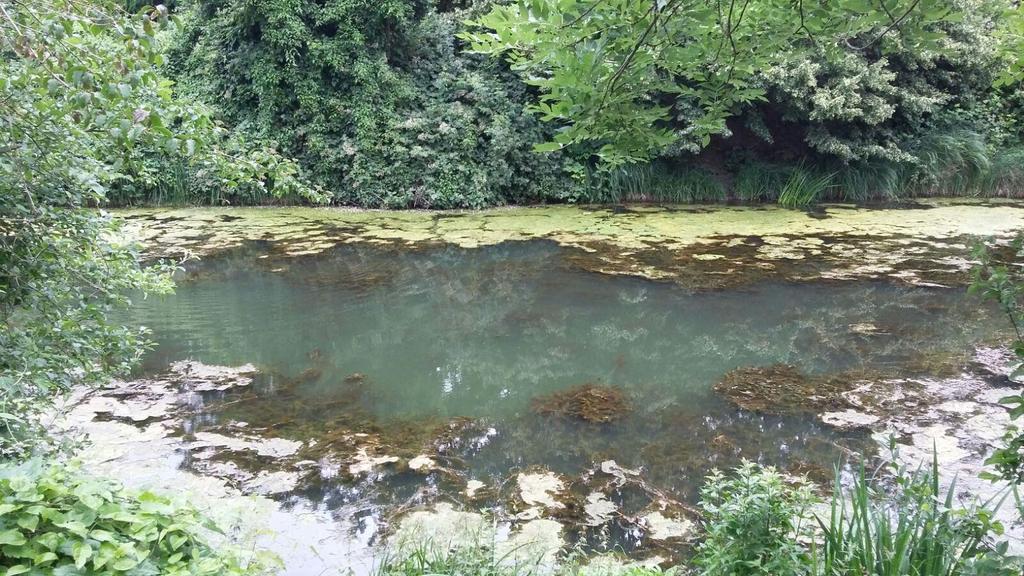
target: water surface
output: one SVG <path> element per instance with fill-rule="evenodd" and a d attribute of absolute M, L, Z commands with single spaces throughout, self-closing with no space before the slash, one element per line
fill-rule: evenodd
<path fill-rule="evenodd" d="M 253 429 L 271 428 L 275 435 L 330 443 L 334 432 L 363 426 L 413 450 L 435 442 L 438 428 L 453 427 L 441 450 L 460 473 L 497 487 L 518 470 L 540 467 L 573 477 L 606 459 L 643 471 L 651 483 L 692 504 L 701 479 L 712 466 L 730 466 L 745 457 L 822 477 L 848 449 L 866 449 L 866 433 L 836 431 L 819 423 L 813 413 L 755 414 L 735 407 L 711 389 L 729 370 L 787 363 L 808 374 L 863 373 L 881 377 L 926 373 L 969 353 L 973 345 L 993 337 L 987 311 L 960 288 L 911 287 L 883 282 L 764 282 L 727 290 L 688 291 L 677 284 L 593 273 L 574 266 L 574 250 L 536 239 L 471 249 L 437 246 L 409 250 L 347 245 L 313 256 L 279 260 L 258 243 L 187 265 L 175 295 L 148 299 L 136 310 L 136 319 L 151 328 L 158 347 L 146 357 L 142 373 L 159 373 L 172 361 L 188 358 L 221 365 L 256 364 L 262 371 L 252 394 L 194 419 L 195 431 L 241 420 Z M 327 473 L 289 496 L 352 515 L 375 515 L 393 504 L 430 500 L 422 491 L 425 482 L 437 494 L 457 499 L 457 487 L 406 470 L 361 481 Z M 633 408 L 623 419 L 602 425 L 534 413 L 536 398 L 586 383 L 620 388 Z M 626 535 L 617 535 L 615 543 L 628 544 Z"/>

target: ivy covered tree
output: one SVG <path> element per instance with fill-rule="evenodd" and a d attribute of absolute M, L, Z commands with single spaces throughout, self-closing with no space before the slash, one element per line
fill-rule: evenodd
<path fill-rule="evenodd" d="M 572 163 L 557 155 L 539 157 L 532 153 L 532 144 L 547 137 L 546 128 L 523 108 L 530 98 L 527 88 L 502 63 L 465 52 L 456 36 L 462 21 L 475 13 L 474 2 L 383 0 L 196 0 L 185 16 L 171 60 L 174 70 L 193 95 L 218 104 L 219 112 L 230 122 L 263 139 L 272 139 L 307 168 L 311 178 L 333 192 L 335 202 L 387 208 L 478 208 L 496 204 L 564 200 L 571 195 L 571 181 L 564 176 Z"/>

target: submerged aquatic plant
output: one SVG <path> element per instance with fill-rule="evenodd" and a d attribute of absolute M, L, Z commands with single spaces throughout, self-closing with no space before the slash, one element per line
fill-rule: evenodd
<path fill-rule="evenodd" d="M 531 403 L 532 410 L 539 414 L 573 417 L 591 423 L 608 423 L 622 418 L 632 410 L 625 394 L 618 388 L 590 383 L 586 383 L 566 390 L 534 398 Z"/>
<path fill-rule="evenodd" d="M 851 407 L 842 394 L 852 389 L 853 376 L 841 373 L 836 375 L 809 375 L 788 364 L 775 364 L 767 366 L 754 366 L 737 368 L 726 373 L 714 386 L 714 391 L 743 409 L 763 413 L 790 413 L 794 412 L 832 410 Z"/>

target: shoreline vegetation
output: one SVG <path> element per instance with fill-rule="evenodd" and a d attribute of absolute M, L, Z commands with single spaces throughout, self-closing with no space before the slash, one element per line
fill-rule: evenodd
<path fill-rule="evenodd" d="M 984 157 L 972 159 L 975 163 L 949 163 L 936 170 L 932 167 L 897 167 L 813 166 L 803 162 L 788 164 L 751 163 L 729 173 L 697 166 L 667 164 L 660 162 L 617 168 L 608 172 L 588 174 L 578 186 L 587 192 L 563 198 L 552 189 L 526 201 L 497 202 L 478 206 L 444 205 L 379 206 L 374 204 L 348 203 L 344 200 L 311 203 L 307 198 L 296 196 L 251 195 L 241 196 L 216 188 L 198 190 L 187 182 L 164 182 L 143 194 L 113 196 L 102 205 L 109 208 L 216 206 L 293 206 L 326 205 L 338 207 L 395 210 L 416 209 L 439 210 L 485 209 L 503 206 L 536 206 L 565 204 L 587 206 L 606 206 L 624 204 L 740 204 L 753 205 L 776 204 L 783 207 L 807 209 L 821 203 L 888 204 L 911 204 L 917 200 L 935 198 L 1024 199 L 1024 148 L 995 153 L 995 158 Z M 336 198 L 344 195 L 336 192 L 332 196 Z"/>
<path fill-rule="evenodd" d="M 674 0 L 663 16 L 640 0 L 609 4 L 592 0 L 491 3 L 470 1 L 358 2 L 323 10 L 316 1 L 247 3 L 221 0 L 190 0 L 173 6 L 174 25 L 157 37 L 166 64 L 158 70 L 174 83 L 174 95 L 196 103 L 231 135 L 230 147 L 257 159 L 260 150 L 280 156 L 277 172 L 303 184 L 275 188 L 275 174 L 266 174 L 261 186 L 229 181 L 204 159 L 136 149 L 125 165 L 127 178 L 113 184 L 105 197 L 109 205 L 242 205 L 323 203 L 372 208 L 462 208 L 563 203 L 586 204 L 637 201 L 692 203 L 763 202 L 798 208 L 824 201 L 890 201 L 929 196 L 1021 197 L 1024 193 L 1024 97 L 1017 71 L 1020 8 L 1003 0 L 922 0 L 929 5 L 825 6 L 799 14 L 804 27 L 794 32 L 790 8 L 750 2 L 719 17 L 698 11 L 673 19 L 683 0 Z"/>

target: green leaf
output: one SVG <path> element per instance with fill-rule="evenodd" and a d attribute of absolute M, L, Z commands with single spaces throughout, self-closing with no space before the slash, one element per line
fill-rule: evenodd
<path fill-rule="evenodd" d="M 47 551 L 43 553 L 36 556 L 34 560 L 35 565 L 39 565 L 46 564 L 57 561 L 59 558 L 55 553 Z"/>
<path fill-rule="evenodd" d="M 82 569 L 93 555 L 93 551 L 90 545 L 86 542 L 81 541 L 77 541 L 72 544 L 72 555 L 75 565 L 78 569 Z"/>
<path fill-rule="evenodd" d="M 17 519 L 17 524 L 22 528 L 28 531 L 35 531 L 38 525 L 39 521 L 39 517 L 34 515 L 22 514 Z"/>
<path fill-rule="evenodd" d="M 540 143 L 534 144 L 533 149 L 536 152 L 553 152 L 562 149 L 562 145 L 556 142 L 546 142 L 544 143 Z"/>
<path fill-rule="evenodd" d="M 188 538 L 184 535 L 176 533 L 171 533 L 168 537 L 171 547 L 171 549 L 177 551 L 183 545 L 187 542 Z"/>
<path fill-rule="evenodd" d="M 8 529 L 6 530 L 0 531 L 0 545 L 6 545 L 19 546 L 25 544 L 27 541 L 20 531 L 16 529 Z"/>
<path fill-rule="evenodd" d="M 139 560 L 131 557 L 124 557 L 114 561 L 111 566 L 114 570 L 121 571 L 126 571 L 130 570 L 134 568 L 139 564 Z"/>

